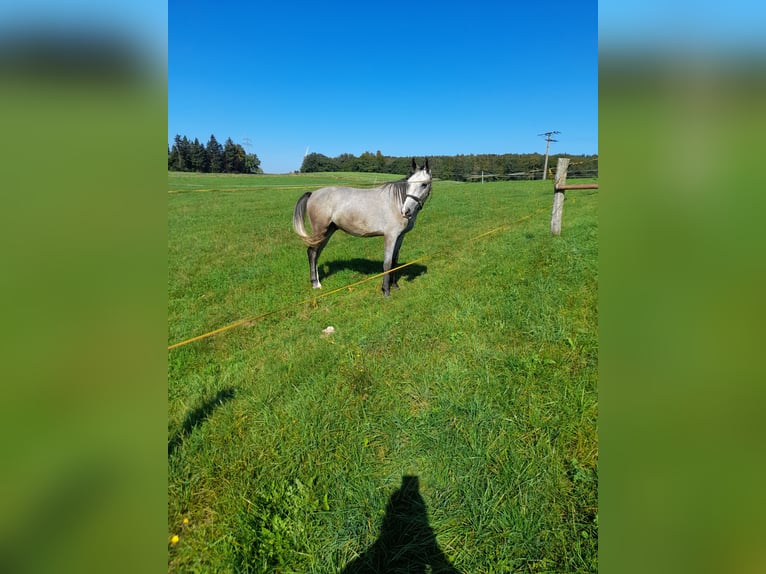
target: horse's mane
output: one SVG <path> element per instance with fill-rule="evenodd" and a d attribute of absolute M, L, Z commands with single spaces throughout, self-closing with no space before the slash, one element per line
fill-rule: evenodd
<path fill-rule="evenodd" d="M 400 180 L 386 183 L 381 186 L 381 189 L 386 191 L 400 203 L 404 203 L 408 187 L 408 177 Z"/>

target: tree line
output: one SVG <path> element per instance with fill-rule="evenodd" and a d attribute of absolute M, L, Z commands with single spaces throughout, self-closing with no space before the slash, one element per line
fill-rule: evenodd
<path fill-rule="evenodd" d="M 429 162 L 433 175 L 442 179 L 461 181 L 471 181 L 479 179 L 542 179 L 545 155 L 537 153 L 527 154 L 474 154 L 450 156 L 429 156 Z M 304 158 L 300 171 L 304 173 L 333 171 L 346 172 L 369 172 L 399 174 L 409 173 L 412 158 L 387 156 L 378 151 L 374 154 L 366 150 L 358 157 L 346 153 L 333 158 L 317 153 L 307 154 Z M 580 155 L 558 154 L 549 156 L 548 166 L 554 173 L 559 156 L 572 159 L 568 173 L 568 178 L 585 177 L 598 177 L 598 155 Z"/>
<path fill-rule="evenodd" d="M 219 143 L 212 133 L 209 140 L 204 147 L 196 137 L 192 142 L 185 136 L 176 135 L 172 147 L 168 147 L 168 170 L 175 171 L 212 173 L 261 173 L 260 161 L 256 154 L 247 154 L 241 145 L 235 143 L 228 137 L 223 146 Z"/>

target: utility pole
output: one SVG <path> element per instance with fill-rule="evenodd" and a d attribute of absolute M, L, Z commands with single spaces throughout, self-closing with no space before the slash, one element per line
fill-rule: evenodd
<path fill-rule="evenodd" d="M 549 154 L 549 148 L 551 142 L 556 142 L 559 141 L 551 138 L 552 134 L 559 134 L 559 131 L 550 131 L 537 135 L 542 136 L 546 136 L 546 146 L 545 161 L 544 166 L 543 175 L 542 179 L 545 180 L 547 176 L 547 170 Z"/>

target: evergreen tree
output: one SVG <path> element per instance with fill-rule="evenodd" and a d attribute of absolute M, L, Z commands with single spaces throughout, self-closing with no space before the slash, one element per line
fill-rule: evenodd
<path fill-rule="evenodd" d="M 247 154 L 242 146 L 233 142 L 229 137 L 223 147 L 219 143 L 212 133 L 206 146 L 202 145 L 196 137 L 192 142 L 186 136 L 176 135 L 172 146 L 168 146 L 168 171 L 193 171 L 205 173 L 261 173 L 260 160 L 256 154 Z M 335 160 L 324 159 L 331 163 Z M 328 169 L 328 165 L 323 165 L 324 169 Z"/>
<path fill-rule="evenodd" d="M 223 148 L 217 141 L 214 135 L 212 133 L 206 147 L 206 152 L 210 173 L 218 173 L 222 172 L 223 166 Z"/>
<path fill-rule="evenodd" d="M 245 173 L 245 150 L 239 145 L 234 143 L 231 138 L 227 138 L 224 146 L 223 155 L 223 171 L 226 173 Z"/>
<path fill-rule="evenodd" d="M 188 139 L 184 136 L 176 135 L 174 141 L 174 146 L 175 154 L 172 169 L 176 171 L 187 171 L 189 168 L 189 144 Z"/>
<path fill-rule="evenodd" d="M 208 160 L 205 148 L 199 141 L 197 137 L 190 145 L 190 157 L 191 169 L 197 172 L 209 172 L 209 167 Z"/>
<path fill-rule="evenodd" d="M 168 170 L 173 171 L 177 171 L 178 155 L 178 150 L 176 145 L 174 144 L 171 150 L 169 147 L 168 160 Z"/>

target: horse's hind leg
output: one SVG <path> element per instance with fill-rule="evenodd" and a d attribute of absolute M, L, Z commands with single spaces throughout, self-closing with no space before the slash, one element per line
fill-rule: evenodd
<path fill-rule="evenodd" d="M 318 274 L 318 266 L 317 264 L 319 256 L 326 245 L 330 238 L 337 228 L 334 224 L 330 224 L 327 229 L 321 242 L 316 245 L 307 248 L 307 253 L 309 262 L 310 274 L 310 278 L 312 283 L 312 287 L 316 289 L 321 289 L 322 287 Z"/>
<path fill-rule="evenodd" d="M 309 264 L 310 274 L 310 278 L 313 288 L 320 288 L 322 287 L 318 277 L 317 265 L 318 253 L 317 247 L 313 246 L 307 248 L 307 252 Z"/>

